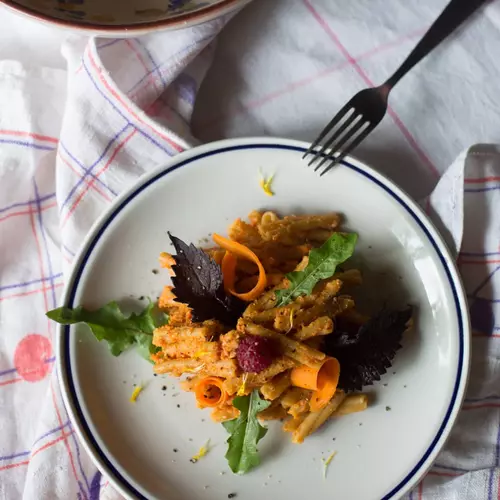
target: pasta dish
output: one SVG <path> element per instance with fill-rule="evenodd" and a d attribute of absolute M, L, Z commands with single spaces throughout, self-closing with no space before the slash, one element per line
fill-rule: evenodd
<path fill-rule="evenodd" d="M 369 402 L 362 388 L 380 379 L 392 362 L 404 332 L 411 326 L 412 307 L 397 311 L 384 309 L 369 317 L 357 309 L 354 294 L 362 282 L 361 271 L 348 267 L 348 261 L 356 249 L 357 234 L 340 231 L 341 217 L 337 214 L 293 216 L 280 217 L 277 213 L 252 211 L 247 222 L 237 218 L 230 226 L 227 238 L 214 233 L 212 247 L 200 248 L 169 235 L 176 253 L 161 253 L 160 264 L 170 273 L 172 284 L 164 287 L 156 307 L 164 319 L 126 338 L 130 346 L 146 347 L 146 356 L 154 363 L 153 372 L 182 378 L 181 387 L 193 393 L 198 407 L 211 409 L 211 420 L 222 423 L 229 433 L 227 459 L 233 472 L 244 473 L 259 463 L 256 445 L 268 430 L 259 423 L 268 420 L 281 420 L 283 430 L 290 435 L 292 442 L 299 444 L 333 418 L 365 410 Z M 84 321 L 92 328 L 92 323 L 84 316 L 91 314 L 82 308 L 71 310 L 63 308 L 48 313 L 50 318 L 66 324 Z M 143 313 L 124 318 L 124 329 L 153 316 L 153 303 Z M 97 337 L 108 341 L 113 354 L 118 355 L 127 345 L 118 347 L 114 339 L 92 329 Z M 116 313 L 117 303 L 110 303 L 98 314 Z"/>

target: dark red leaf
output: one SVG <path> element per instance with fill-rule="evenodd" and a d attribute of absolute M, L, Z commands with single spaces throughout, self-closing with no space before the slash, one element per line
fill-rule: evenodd
<path fill-rule="evenodd" d="M 402 336 L 412 315 L 412 306 L 402 311 L 391 311 L 385 308 L 360 327 L 354 327 L 352 323 L 348 323 L 340 317 L 337 319 L 335 333 L 326 337 L 325 348 L 328 354 L 337 358 L 340 364 L 340 372 L 339 387 L 345 391 L 361 390 L 363 386 L 372 385 L 374 381 L 378 381 L 391 365 L 396 352 L 400 349 Z"/>
<path fill-rule="evenodd" d="M 233 296 L 226 295 L 223 284 L 223 276 L 220 266 L 206 253 L 192 244 L 188 245 L 169 233 L 170 238 L 176 250 L 175 264 L 172 268 L 175 274 L 172 280 L 174 287 L 173 291 L 178 301 L 187 304 L 192 310 L 193 320 L 199 322 L 210 319 L 215 319 L 230 327 L 234 326 L 241 315 L 246 305 L 243 301 Z"/>

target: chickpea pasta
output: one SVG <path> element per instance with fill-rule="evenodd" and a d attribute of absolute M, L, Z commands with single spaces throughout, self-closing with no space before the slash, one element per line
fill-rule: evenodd
<path fill-rule="evenodd" d="M 369 399 L 362 389 L 376 382 L 385 374 L 401 344 L 402 336 L 412 326 L 412 307 L 396 311 L 385 308 L 371 316 L 358 310 L 354 296 L 355 287 L 364 286 L 360 269 L 343 267 L 355 250 L 358 235 L 341 231 L 342 217 L 337 213 L 281 216 L 274 212 L 253 210 L 246 222 L 238 218 L 228 228 L 229 239 L 213 233 L 214 246 L 199 248 L 168 234 L 177 254 L 161 252 L 159 262 L 172 284 L 164 287 L 156 305 L 151 304 L 139 315 L 123 316 L 115 302 L 89 314 L 97 327 L 122 321 L 127 335 L 137 335 L 112 347 L 112 353 L 116 355 L 133 343 L 138 343 L 153 365 L 153 373 L 181 378 L 180 388 L 192 393 L 199 409 L 210 409 L 212 421 L 221 423 L 230 434 L 226 457 L 233 472 L 243 474 L 259 463 L 257 444 L 268 431 L 258 421 L 279 420 L 293 443 L 300 444 L 328 423 L 333 426 L 335 419 L 368 409 Z M 87 312 L 80 308 L 76 310 L 54 310 L 49 317 L 65 324 L 88 321 L 79 318 Z M 104 325 L 98 325 L 101 313 Z"/>
<path fill-rule="evenodd" d="M 293 443 L 301 443 L 331 418 L 365 410 L 369 404 L 367 394 L 353 392 L 349 385 L 343 386 L 342 363 L 335 359 L 330 340 L 346 338 L 345 324 L 361 329 L 371 318 L 357 311 L 354 298 L 343 291 L 362 284 L 362 275 L 358 269 L 334 269 L 352 254 L 353 247 L 332 266 L 332 256 L 326 256 L 321 266 L 330 266 L 329 274 L 312 281 L 307 293 L 291 294 L 284 305 L 277 295 L 297 285 L 292 280 L 304 273 L 318 260 L 318 253 L 335 238 L 334 246 L 348 245 L 346 233 L 340 232 L 341 218 L 339 214 L 288 216 L 281 218 L 277 213 L 252 211 L 247 222 L 237 218 L 230 226 L 228 240 L 216 235 L 213 240 L 220 245 L 203 249 L 222 269 L 226 292 L 245 299 L 246 304 L 236 324 L 230 328 L 213 319 L 197 322 L 183 310 L 178 309 L 186 305 L 175 298 L 175 289 L 169 288 L 162 297 L 160 307 L 176 319 L 175 324 L 159 328 L 154 332 L 153 343 L 159 350 L 152 357 L 156 374 L 190 375 L 181 388 L 195 393 L 199 408 L 211 408 L 213 421 L 221 422 L 236 419 L 240 412 L 232 403 L 236 398 L 247 396 L 254 391 L 270 404 L 256 416 L 261 420 L 282 420 L 284 431 L 291 432 Z M 175 256 L 162 252 L 161 263 L 172 273 L 176 273 Z M 231 270 L 225 263 L 231 255 Z"/>

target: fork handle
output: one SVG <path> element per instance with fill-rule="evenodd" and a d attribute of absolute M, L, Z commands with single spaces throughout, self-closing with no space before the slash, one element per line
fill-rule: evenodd
<path fill-rule="evenodd" d="M 410 70 L 446 38 L 487 0 L 451 0 L 440 15 L 399 68 L 387 81 L 383 86 L 388 91 Z"/>

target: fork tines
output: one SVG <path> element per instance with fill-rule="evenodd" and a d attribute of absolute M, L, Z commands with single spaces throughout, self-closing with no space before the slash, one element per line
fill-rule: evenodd
<path fill-rule="evenodd" d="M 327 125 L 303 156 L 304 159 L 311 154 L 315 155 L 307 165 L 311 166 L 321 160 L 315 167 L 315 171 L 319 170 L 326 164 L 325 168 L 320 175 L 323 175 L 336 165 L 340 163 L 344 157 L 352 151 L 371 131 L 374 127 L 359 113 L 347 103 Z M 322 147 L 318 150 L 322 142 Z"/>

